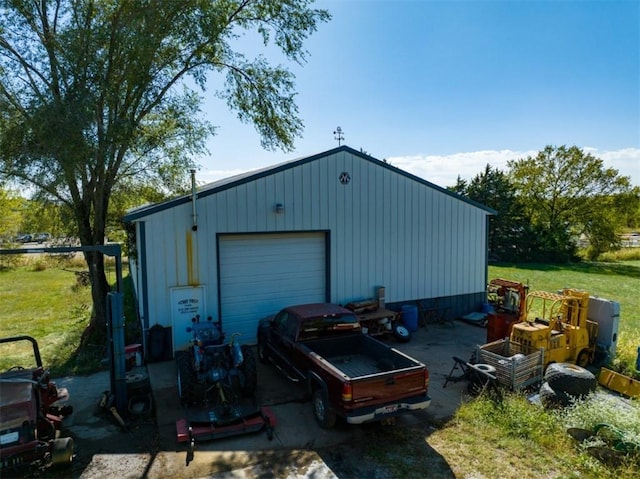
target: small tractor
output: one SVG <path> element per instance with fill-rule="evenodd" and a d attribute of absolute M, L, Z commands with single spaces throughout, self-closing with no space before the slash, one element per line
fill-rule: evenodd
<path fill-rule="evenodd" d="M 209 440 L 234 435 L 255 432 L 266 428 L 270 440 L 272 436 L 272 427 L 276 422 L 270 410 L 255 405 L 255 394 L 257 383 L 257 370 L 255 357 L 251 348 L 246 345 L 240 345 L 237 339 L 238 333 L 233 334 L 229 342 L 225 344 L 225 335 L 222 330 L 220 321 L 213 322 L 210 316 L 207 321 L 200 322 L 200 317 L 196 315 L 187 331 L 193 335 L 188 350 L 175 352 L 178 393 L 182 404 L 187 410 L 187 417 L 176 422 L 178 442 L 189 442 L 188 461 L 192 458 L 195 440 Z"/>
<path fill-rule="evenodd" d="M 50 379 L 50 372 L 43 368 L 38 345 L 35 339 L 27 335 L 0 339 L 0 344 L 26 341 L 31 343 L 35 359 L 34 367 L 14 366 L 0 374 L 0 477 L 9 471 L 31 466 L 58 466 L 69 465 L 73 459 L 74 443 L 71 437 L 60 438 L 59 434 L 63 418 L 72 413 L 72 407 L 64 404 L 69 396 L 66 389 L 57 387 Z"/>
<path fill-rule="evenodd" d="M 544 349 L 544 367 L 551 363 L 561 363 L 570 362 L 584 367 L 593 362 L 598 332 L 598 323 L 587 319 L 589 296 L 588 292 L 566 288 L 559 294 L 541 291 L 535 291 L 528 294 L 526 304 L 526 320 L 513 324 L 510 339 L 511 343 L 520 345 L 525 349 L 533 350 Z"/>

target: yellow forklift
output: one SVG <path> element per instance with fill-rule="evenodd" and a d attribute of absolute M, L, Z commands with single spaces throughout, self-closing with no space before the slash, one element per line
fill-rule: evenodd
<path fill-rule="evenodd" d="M 520 345 L 525 349 L 536 350 L 544 348 L 544 367 L 551 363 L 569 362 L 584 367 L 593 362 L 598 332 L 598 323 L 587 319 L 589 300 L 589 293 L 581 290 L 566 288 L 558 293 L 539 291 L 530 292 L 526 299 L 526 320 L 513 324 L 510 339 L 511 343 Z"/>

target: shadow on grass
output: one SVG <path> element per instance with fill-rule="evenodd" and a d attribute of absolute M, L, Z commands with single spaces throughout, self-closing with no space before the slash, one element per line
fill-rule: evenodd
<path fill-rule="evenodd" d="M 590 274 L 613 275 L 636 278 L 640 278 L 640 267 L 634 264 L 624 263 L 594 262 L 584 262 L 580 263 L 557 264 L 535 263 L 520 263 L 516 264 L 508 263 L 490 263 L 494 266 L 503 267 L 515 267 L 519 269 L 526 270 L 547 272 L 562 271 Z"/>

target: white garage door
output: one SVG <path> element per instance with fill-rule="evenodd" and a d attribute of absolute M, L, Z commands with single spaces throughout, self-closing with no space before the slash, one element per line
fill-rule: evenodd
<path fill-rule="evenodd" d="M 326 301 L 326 270 L 325 237 L 324 233 L 298 233 L 292 234 L 238 235 L 220 236 L 219 250 L 221 316 L 226 336 L 239 331 L 241 343 L 255 344 L 258 319 L 275 313 L 287 305 L 321 302 Z"/>

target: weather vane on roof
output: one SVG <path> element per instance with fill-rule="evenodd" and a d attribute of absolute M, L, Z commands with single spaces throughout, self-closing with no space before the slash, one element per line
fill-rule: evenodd
<path fill-rule="evenodd" d="M 344 140 L 344 136 L 342 130 L 340 126 L 338 126 L 334 132 L 333 132 L 335 136 L 334 138 L 338 141 L 338 145 L 340 146 L 342 141 Z"/>

